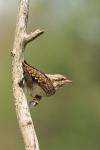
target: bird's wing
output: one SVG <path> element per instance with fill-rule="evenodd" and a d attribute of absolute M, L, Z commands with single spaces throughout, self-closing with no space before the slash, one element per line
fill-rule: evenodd
<path fill-rule="evenodd" d="M 23 67 L 24 73 L 27 72 L 25 73 L 29 74 L 30 78 L 31 76 L 33 80 L 38 83 L 41 88 L 45 91 L 46 95 L 49 95 L 47 96 L 52 95 L 55 93 L 55 89 L 52 82 L 49 77 L 48 77 L 42 72 L 35 68 L 31 66 L 25 61 L 24 60 Z"/>

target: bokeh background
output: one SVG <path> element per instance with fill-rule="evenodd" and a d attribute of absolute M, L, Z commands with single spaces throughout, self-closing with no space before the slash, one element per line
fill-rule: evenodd
<path fill-rule="evenodd" d="M 39 141 L 41 150 L 100 150 L 100 1 L 98 0 L 61 0 L 49 0 L 51 1 L 43 0 L 30 0 L 30 8 L 28 28 L 28 33 L 38 28 L 45 30 L 45 34 L 29 44 L 26 49 L 25 57 L 28 62 L 34 66 L 47 73 L 59 73 L 63 74 L 73 81 L 73 83 L 60 90 L 53 96 L 48 98 L 44 98 L 36 108 L 31 112 L 37 134 Z M 21 137 L 16 118 L 16 114 L 14 108 L 14 102 L 12 94 L 11 67 L 11 59 L 10 52 L 13 46 L 14 35 L 17 10 L 17 0 L 0 0 L 0 149 L 5 150 L 24 150 L 23 142 Z"/>

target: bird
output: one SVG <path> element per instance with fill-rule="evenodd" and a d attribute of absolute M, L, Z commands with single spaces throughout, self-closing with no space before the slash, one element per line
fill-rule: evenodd
<path fill-rule="evenodd" d="M 32 97 L 32 101 L 29 102 L 29 107 L 30 109 L 38 104 L 39 102 L 42 98 L 43 97 L 48 97 L 54 95 L 58 89 L 67 83 L 69 83 L 73 82 L 66 77 L 60 74 L 53 74 L 55 75 L 49 74 L 45 74 L 45 73 L 30 65 L 26 62 L 26 60 L 24 60 L 24 62 L 22 64 L 23 69 L 24 83 L 24 87 L 25 93 L 27 93 Z"/>

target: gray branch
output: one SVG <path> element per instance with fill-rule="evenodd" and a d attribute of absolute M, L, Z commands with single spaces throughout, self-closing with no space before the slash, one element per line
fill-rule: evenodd
<path fill-rule="evenodd" d="M 38 37 L 44 33 L 44 31 L 39 29 L 37 29 L 37 30 L 33 32 L 28 35 L 27 33 L 25 36 L 25 42 L 26 44 L 30 42 Z"/>
<path fill-rule="evenodd" d="M 33 123 L 32 120 L 29 108 L 28 106 L 26 97 L 23 90 L 19 85 L 23 78 L 23 74 L 22 63 L 24 60 L 24 54 L 26 43 L 30 42 L 31 41 L 43 33 L 43 31 L 39 30 L 37 30 L 34 32 L 30 34 L 27 34 L 26 31 L 28 18 L 29 6 L 29 0 L 19 0 L 18 14 L 17 16 L 16 29 L 14 43 L 13 49 L 11 53 L 12 55 L 12 71 L 13 89 L 13 93 L 15 100 L 15 107 L 18 121 L 19 125 L 24 141 L 25 145 L 25 149 L 28 150 L 39 150 L 39 146 Z"/>

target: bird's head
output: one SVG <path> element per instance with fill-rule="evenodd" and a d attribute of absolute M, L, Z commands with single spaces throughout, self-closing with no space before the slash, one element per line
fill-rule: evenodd
<path fill-rule="evenodd" d="M 72 83 L 73 82 L 66 77 L 62 75 L 58 74 L 53 75 L 49 74 L 46 74 L 51 80 L 55 89 L 56 90 L 63 86 L 64 85 L 68 83 Z"/>

